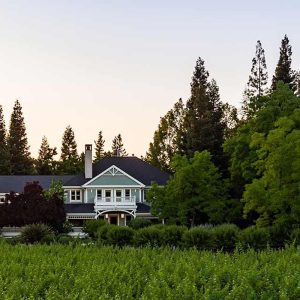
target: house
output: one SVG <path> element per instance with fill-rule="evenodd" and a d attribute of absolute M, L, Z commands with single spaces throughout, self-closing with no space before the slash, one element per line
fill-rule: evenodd
<path fill-rule="evenodd" d="M 0 198 L 11 191 L 22 192 L 25 185 L 28 182 L 38 181 L 43 188 L 48 188 L 53 180 L 63 182 L 65 206 L 65 210 L 67 215 L 67 219 L 75 225 L 80 226 L 84 220 L 101 218 L 107 220 L 110 224 L 114 224 L 124 226 L 133 218 L 144 218 L 151 219 L 155 218 L 150 214 L 150 206 L 147 202 L 147 191 L 150 187 L 152 182 L 156 182 L 159 185 L 165 185 L 170 175 L 138 158 L 133 156 L 129 157 L 124 157 L 118 156 L 106 157 L 96 163 L 92 164 L 92 145 L 88 143 L 85 147 L 85 171 L 81 174 L 69 176 L 51 176 L 47 175 L 25 176 L 0 176 Z"/>

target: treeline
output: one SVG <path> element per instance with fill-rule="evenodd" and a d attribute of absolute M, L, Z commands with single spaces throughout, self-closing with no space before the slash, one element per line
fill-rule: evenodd
<path fill-rule="evenodd" d="M 191 95 L 185 103 L 180 99 L 166 115 L 162 117 L 146 156 L 148 162 L 174 175 L 165 187 L 153 186 L 146 198 L 152 203 L 152 213 L 171 224 L 193 225 L 206 223 L 217 224 L 227 222 L 237 224 L 244 227 L 253 224 L 264 226 L 282 225 L 287 228 L 300 225 L 300 73 L 291 69 L 292 57 L 292 48 L 286 34 L 281 43 L 279 58 L 271 86 L 268 86 L 268 76 L 265 52 L 260 41 L 257 42 L 250 75 L 243 97 L 241 114 L 236 108 L 221 102 L 217 82 L 213 79 L 209 80 L 209 73 L 205 68 L 204 61 L 201 57 L 197 61 L 191 84 Z"/>
<path fill-rule="evenodd" d="M 74 132 L 71 126 L 67 126 L 63 134 L 60 157 L 57 161 L 56 157 L 58 153 L 56 147 L 50 147 L 47 138 L 43 136 L 37 159 L 31 158 L 30 148 L 28 142 L 25 123 L 20 102 L 16 99 L 11 116 L 9 129 L 7 133 L 5 124 L 2 106 L 0 104 L 0 175 L 28 175 L 37 174 L 41 175 L 62 174 L 76 174 L 84 170 L 84 153 L 78 154 L 77 145 Z M 94 163 L 105 157 L 115 155 L 126 156 L 127 154 L 124 147 L 121 134 L 118 134 L 112 141 L 111 151 L 104 151 L 105 141 L 103 137 L 102 131 L 99 131 L 98 138 L 94 141 L 95 147 Z"/>

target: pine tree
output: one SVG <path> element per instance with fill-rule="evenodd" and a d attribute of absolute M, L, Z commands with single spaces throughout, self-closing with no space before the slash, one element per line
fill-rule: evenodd
<path fill-rule="evenodd" d="M 105 154 L 104 147 L 105 140 L 103 138 L 102 131 L 99 131 L 98 137 L 97 141 L 94 141 L 95 145 L 95 151 L 94 162 L 96 162 L 100 160 L 104 157 Z"/>
<path fill-rule="evenodd" d="M 181 98 L 175 104 L 171 110 L 167 112 L 165 116 L 161 118 L 158 128 L 154 133 L 153 142 L 150 143 L 148 153 L 147 151 L 145 160 L 151 164 L 165 171 L 170 172 L 172 171 L 170 165 L 171 161 L 175 154 L 180 154 L 180 150 L 182 149 L 182 141 L 183 127 L 185 112 L 185 107 Z"/>
<path fill-rule="evenodd" d="M 121 134 L 119 134 L 113 139 L 112 144 L 112 151 L 113 155 L 118 156 L 127 156 L 127 154 L 123 144 Z"/>
<path fill-rule="evenodd" d="M 10 174 L 10 164 L 8 147 L 7 142 L 7 134 L 5 126 L 5 122 L 4 119 L 2 106 L 0 104 L 0 175 L 6 175 Z"/>
<path fill-rule="evenodd" d="M 75 137 L 74 132 L 70 125 L 66 127 L 66 128 L 63 135 L 61 151 L 60 163 L 59 170 L 61 174 L 75 174 L 79 172 L 82 168 L 82 165 L 78 155 L 77 148 L 77 144 L 75 140 Z"/>
<path fill-rule="evenodd" d="M 36 162 L 36 169 L 39 175 L 50 175 L 55 173 L 55 165 L 54 156 L 58 154 L 57 153 L 56 147 L 52 148 L 50 148 L 47 138 L 43 135 L 41 146 L 40 146 L 38 158 Z"/>
<path fill-rule="evenodd" d="M 291 69 L 292 55 L 292 48 L 289 42 L 287 35 L 285 35 L 281 43 L 279 60 L 272 80 L 272 90 L 276 90 L 277 83 L 278 81 L 282 81 L 287 84 L 288 84 L 290 88 L 294 91 L 295 91 L 295 72 Z"/>
<path fill-rule="evenodd" d="M 186 109 L 185 124 L 184 129 L 185 131 L 183 143 L 183 152 L 192 157 L 196 151 L 208 150 L 211 154 L 216 165 L 222 169 L 224 164 L 222 146 L 224 139 L 225 124 L 222 120 L 223 116 L 223 107 L 221 101 L 220 102 L 219 90 L 215 80 L 208 82 L 209 73 L 205 69 L 203 60 L 200 57 L 197 61 L 191 85 L 191 96 L 187 102 Z"/>
<path fill-rule="evenodd" d="M 251 117 L 256 114 L 256 113 L 260 107 L 261 101 L 260 101 L 262 96 L 265 95 L 268 78 L 267 68 L 264 49 L 263 49 L 260 41 L 258 39 L 257 43 L 255 56 L 252 60 L 252 64 L 251 73 L 248 80 L 247 87 L 244 93 L 244 99 L 242 108 L 244 116 L 247 118 Z"/>
<path fill-rule="evenodd" d="M 19 101 L 16 99 L 11 117 L 8 138 L 7 142 L 10 156 L 11 174 L 16 175 L 33 174 L 33 161 L 30 155 L 29 147 L 27 137 L 25 124 L 21 106 Z"/>

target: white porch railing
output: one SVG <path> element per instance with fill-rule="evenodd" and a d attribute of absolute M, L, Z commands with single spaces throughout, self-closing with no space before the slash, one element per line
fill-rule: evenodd
<path fill-rule="evenodd" d="M 129 197 L 107 197 L 97 198 L 97 195 L 95 198 L 95 206 L 126 206 L 130 205 L 135 206 L 136 204 L 136 198 L 135 196 Z"/>

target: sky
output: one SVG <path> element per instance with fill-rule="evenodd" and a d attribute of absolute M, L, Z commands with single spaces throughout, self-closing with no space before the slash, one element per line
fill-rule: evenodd
<path fill-rule="evenodd" d="M 251 61 L 255 53 L 256 40 L 260 40 L 265 51 L 270 81 L 278 60 L 281 40 L 286 33 L 293 48 L 293 68 L 300 70 L 300 0 L 280 1 L 274 0 L 228 1 L 161 1 L 141 1 L 43 0 L 0 0 L 0 103 L 3 107 L 7 128 L 15 100 L 19 99 L 22 105 L 31 153 L 36 158 L 43 134 L 47 137 L 51 146 L 55 146 L 60 150 L 63 132 L 69 124 L 74 130 L 79 152 L 84 151 L 84 144 L 93 143 L 101 129 L 106 141 L 105 148 L 109 150 L 113 137 L 121 133 L 128 154 L 144 155 L 162 116 L 167 112 L 180 97 L 186 102 L 190 94 L 190 83 L 196 60 L 201 55 L 212 78 L 218 82 L 222 101 L 239 107 L 251 67 Z"/>

